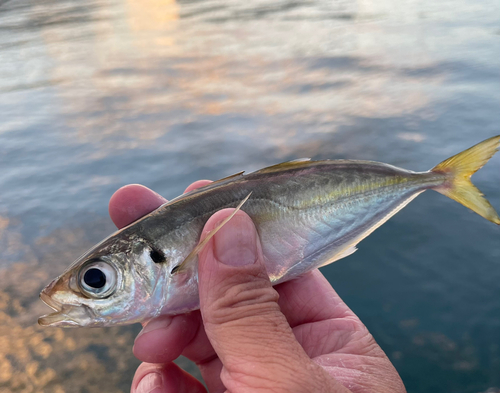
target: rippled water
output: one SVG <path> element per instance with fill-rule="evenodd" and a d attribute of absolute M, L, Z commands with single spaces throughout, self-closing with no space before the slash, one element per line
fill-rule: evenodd
<path fill-rule="evenodd" d="M 41 287 L 86 249 L 114 229 L 107 215 L 107 200 L 118 187 L 128 183 L 143 183 L 169 198 L 179 195 L 190 182 L 202 178 L 216 179 L 244 169 L 248 171 L 292 158 L 355 158 L 382 161 L 414 170 L 426 170 L 443 159 L 486 138 L 500 133 L 500 15 L 496 1 L 337 0 L 333 1 L 249 1 L 99 0 L 85 2 L 52 0 L 0 1 L 0 392 L 127 392 L 137 362 L 130 351 L 138 327 L 76 330 L 43 329 L 35 325 L 36 317 L 47 310 L 36 297 Z M 361 244 L 356 255 L 322 269 L 334 286 L 366 324 L 399 370 L 409 392 L 481 392 L 500 387 L 500 229 L 437 193 L 425 193 Z M 496 208 L 500 210 L 500 157 L 495 157 L 474 179 Z"/>

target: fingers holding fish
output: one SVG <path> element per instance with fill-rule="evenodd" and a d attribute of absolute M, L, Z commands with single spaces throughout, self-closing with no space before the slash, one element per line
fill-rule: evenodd
<path fill-rule="evenodd" d="M 265 312 L 265 320 L 272 322 L 273 317 L 280 319 L 284 330 L 288 332 L 288 343 L 284 342 L 281 330 L 278 339 L 271 337 L 272 345 L 262 343 L 270 330 L 261 321 L 252 324 L 249 320 L 259 315 L 259 308 L 268 310 L 266 296 L 260 296 L 258 288 L 250 288 L 251 296 L 245 295 L 245 287 L 250 281 L 252 286 L 258 278 L 271 288 L 261 260 L 261 274 L 252 274 L 250 278 L 239 274 L 248 265 L 254 265 L 255 255 L 248 255 L 257 243 L 257 257 L 261 258 L 258 251 L 258 239 L 252 221 L 241 211 L 236 216 L 214 236 L 200 256 L 201 275 L 200 284 L 206 287 L 207 281 L 214 283 L 220 289 L 212 291 L 216 299 L 222 299 L 227 291 L 235 288 L 233 299 L 244 297 L 244 307 L 250 307 L 250 315 L 245 314 L 238 306 L 237 317 L 231 321 L 239 320 L 242 324 L 236 327 L 234 334 L 229 334 L 231 329 L 217 327 L 218 333 L 213 334 L 214 323 L 209 328 L 212 341 L 208 339 L 199 311 L 184 315 L 156 318 L 147 325 L 136 340 L 134 352 L 139 359 L 156 364 L 143 364 L 137 371 L 132 392 L 140 393 L 140 381 L 144 380 L 144 386 L 150 387 L 159 381 L 163 384 L 160 391 L 168 392 L 166 386 L 172 382 L 173 391 L 181 391 L 188 385 L 193 392 L 198 387 L 190 385 L 190 376 L 184 377 L 171 362 L 181 354 L 197 363 L 211 392 L 225 392 L 226 388 L 220 376 L 224 376 L 225 383 L 235 369 L 231 362 L 225 364 L 225 370 L 222 375 L 223 365 L 222 361 L 227 360 L 227 354 L 240 350 L 251 356 L 252 350 L 247 344 L 248 329 L 258 335 L 260 346 L 256 349 L 261 359 L 263 351 L 261 344 L 275 357 L 276 340 L 281 341 L 279 347 L 291 351 L 293 355 L 287 356 L 283 366 L 286 370 L 296 364 L 303 368 L 304 363 L 294 361 L 297 352 L 307 355 L 302 360 L 311 366 L 311 358 L 316 358 L 321 365 L 328 358 L 328 364 L 336 368 L 338 362 L 345 362 L 345 355 L 341 350 L 338 357 L 334 352 L 339 347 L 365 353 L 367 347 L 373 349 L 374 345 L 366 345 L 358 336 L 367 332 L 363 325 L 350 311 L 317 270 L 285 285 L 281 285 L 276 288 L 280 294 L 279 304 L 288 322 L 294 325 L 292 336 L 284 316 L 276 306 L 274 294 L 271 300 L 275 304 L 273 313 Z M 206 275 L 205 267 L 215 259 L 236 262 L 237 268 L 225 276 L 218 272 Z M 207 297 L 207 292 L 201 292 L 202 308 L 209 321 L 215 314 L 228 316 L 221 307 Z M 224 210 L 214 215 L 205 226 L 204 233 L 208 232 L 229 214 L 232 210 Z M 380 353 L 369 355 L 382 364 L 387 360 L 381 349 L 375 345 Z M 325 381 L 326 376 L 317 370 L 316 378 Z M 263 367 L 268 368 L 270 363 L 275 364 L 276 358 L 271 362 L 264 362 Z M 254 380 L 259 385 L 258 376 L 246 375 Z M 234 315 L 235 307 L 229 307 L 230 315 Z M 275 371 L 276 379 L 280 381 L 279 370 Z M 301 380 L 298 371 L 293 372 Z M 251 304 L 252 295 L 256 301 Z M 218 350 L 218 354 L 214 349 L 212 342 Z M 339 332 L 332 336 L 331 331 Z M 325 341 L 324 336 L 332 338 Z M 310 374 L 306 378 L 310 382 Z"/>
<path fill-rule="evenodd" d="M 189 359 L 197 364 L 210 391 L 211 392 L 224 392 L 225 389 L 219 377 L 222 368 L 222 364 L 206 335 L 200 312 L 196 311 L 188 314 L 175 316 L 170 321 L 163 316 L 150 321 L 136 339 L 134 346 L 134 355 L 140 360 L 150 364 L 155 363 L 159 367 L 163 364 L 167 364 L 182 355 Z M 137 372 L 134 380 L 138 379 L 143 371 L 142 366 Z"/>
<path fill-rule="evenodd" d="M 145 363 L 141 364 L 136 372 L 132 384 L 131 393 L 206 393 L 205 387 L 195 378 L 175 364 L 171 362 L 163 364 L 153 364 Z"/>
<path fill-rule="evenodd" d="M 201 323 L 201 318 L 199 312 L 192 312 L 190 313 L 174 316 L 160 316 L 148 322 L 136 338 L 133 351 L 135 356 L 142 361 L 150 363 L 164 363 L 172 361 L 179 357 L 185 349 L 198 333 Z M 213 356 L 213 352 L 209 356 Z"/>
<path fill-rule="evenodd" d="M 133 350 L 135 355 L 139 360 L 150 363 L 165 363 L 170 362 L 182 355 L 200 365 L 206 365 L 217 356 L 206 334 L 200 312 L 195 311 L 190 313 L 171 317 L 159 317 L 150 321 L 136 338 Z"/>
<path fill-rule="evenodd" d="M 134 380 L 137 380 L 144 372 L 143 367 L 155 363 L 159 367 L 170 363 L 179 356 L 181 351 L 183 356 L 196 363 L 210 392 L 225 392 L 226 390 L 220 379 L 222 364 L 206 335 L 201 319 L 200 313 L 197 312 L 200 322 L 197 326 L 188 324 L 190 321 L 185 325 L 180 324 L 175 327 L 173 321 L 170 328 L 158 329 L 155 335 L 151 336 L 151 333 L 146 334 L 136 341 L 134 348 L 134 353 L 140 360 L 149 359 L 150 363 L 143 363 L 137 371 Z M 194 337 L 186 344 L 185 339 L 182 335 L 187 335 L 191 329 L 195 333 Z M 167 373 L 169 369 L 167 368 L 161 372 Z"/>
<path fill-rule="evenodd" d="M 167 202 L 167 200 L 158 194 L 143 185 L 135 184 L 132 184 L 122 187 L 113 194 L 109 203 L 109 213 L 112 220 L 117 227 L 121 228 L 126 226 L 138 219 L 154 210 L 163 204 Z"/>

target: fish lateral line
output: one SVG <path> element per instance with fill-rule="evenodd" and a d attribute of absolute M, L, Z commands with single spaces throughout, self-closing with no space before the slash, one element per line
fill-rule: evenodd
<path fill-rule="evenodd" d="M 232 213 L 221 222 L 217 227 L 212 230 L 208 232 L 207 236 L 198 244 L 184 260 L 181 264 L 177 266 L 172 269 L 171 274 L 177 274 L 181 272 L 186 270 L 188 265 L 192 262 L 199 253 L 210 240 L 222 227 L 228 223 L 241 208 L 244 204 L 249 198 L 253 192 L 250 192 L 239 204 Z"/>

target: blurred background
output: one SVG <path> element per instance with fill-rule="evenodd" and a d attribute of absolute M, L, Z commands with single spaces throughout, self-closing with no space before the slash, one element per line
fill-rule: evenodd
<path fill-rule="evenodd" d="M 44 329 L 36 325 L 36 318 L 48 310 L 38 299 L 39 291 L 85 250 L 115 230 L 107 214 L 108 199 L 117 188 L 128 183 L 141 183 L 172 199 L 196 179 L 217 179 L 242 170 L 249 171 L 299 157 L 363 159 L 381 161 L 414 170 L 427 170 L 445 158 L 500 132 L 500 12 L 496 0 L 292 0 L 288 1 L 198 0 L 0 0 L 0 392 L 127 392 L 137 363 L 130 350 L 140 326 L 103 329 Z M 409 392 L 497 392 L 500 387 L 500 229 L 456 203 L 436 193 L 428 191 L 362 243 L 357 253 L 322 270 L 342 297 L 368 327 L 401 374 Z M 473 178 L 498 211 L 500 207 L 500 154 Z M 183 366 L 193 371 L 193 366 L 181 359 Z"/>

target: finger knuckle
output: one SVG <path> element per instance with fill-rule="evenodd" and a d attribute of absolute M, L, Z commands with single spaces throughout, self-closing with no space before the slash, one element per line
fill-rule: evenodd
<path fill-rule="evenodd" d="M 278 300 L 279 296 L 270 283 L 259 279 L 255 279 L 249 281 L 237 283 L 233 285 L 228 285 L 225 289 L 218 294 L 220 295 L 209 307 L 208 314 L 210 317 L 210 322 L 220 324 L 243 319 L 248 317 L 263 316 L 279 312 Z"/>

